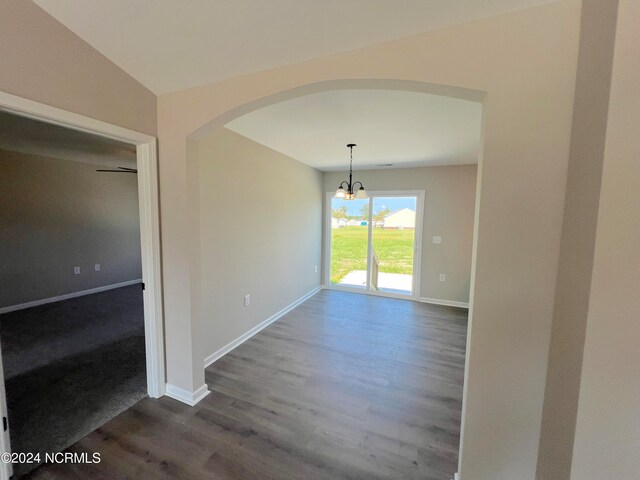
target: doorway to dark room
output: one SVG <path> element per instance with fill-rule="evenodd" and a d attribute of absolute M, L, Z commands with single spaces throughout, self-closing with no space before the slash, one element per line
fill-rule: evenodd
<path fill-rule="evenodd" d="M 136 146 L 0 111 L 0 278 L 0 336 L 11 449 L 13 453 L 41 454 L 38 462 L 13 464 L 13 476 L 20 477 L 43 461 L 45 454 L 61 451 L 148 395 L 140 219 Z"/>

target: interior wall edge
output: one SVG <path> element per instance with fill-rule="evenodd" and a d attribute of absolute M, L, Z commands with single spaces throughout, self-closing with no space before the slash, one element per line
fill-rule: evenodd
<path fill-rule="evenodd" d="M 580 37 L 570 148 L 557 279 L 541 427 L 536 476 L 541 479 L 569 480 L 570 476 L 582 370 L 582 364 L 591 289 L 606 137 L 618 4 L 617 0 L 604 3 L 597 0 L 587 0 L 582 3 Z"/>

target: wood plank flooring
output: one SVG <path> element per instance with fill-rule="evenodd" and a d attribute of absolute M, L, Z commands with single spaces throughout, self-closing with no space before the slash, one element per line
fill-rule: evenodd
<path fill-rule="evenodd" d="M 157 400 L 147 398 L 70 447 L 69 452 L 100 452 L 100 464 L 47 464 L 29 475 L 35 479 L 96 479 L 155 478 L 244 480 L 267 479 L 333 480 L 338 479 L 402 479 L 449 480 L 457 468 L 467 317 L 466 310 L 335 291 L 322 291 L 206 369 L 206 379 L 212 392 L 193 409 L 167 397 Z"/>

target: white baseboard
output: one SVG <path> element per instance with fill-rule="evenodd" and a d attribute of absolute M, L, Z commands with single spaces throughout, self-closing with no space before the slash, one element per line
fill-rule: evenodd
<path fill-rule="evenodd" d="M 311 297 L 321 290 L 320 285 L 303 296 L 265 320 L 242 335 L 218 350 L 205 358 L 204 363 L 205 368 L 209 366 L 217 360 L 231 351 L 262 330 Z"/>
<path fill-rule="evenodd" d="M 206 384 L 204 384 L 193 392 L 181 388 L 168 383 L 166 385 L 165 394 L 170 397 L 191 406 L 195 405 L 210 393 L 211 393 Z"/>
<path fill-rule="evenodd" d="M 469 309 L 469 302 L 463 302 L 437 299 L 424 297 L 419 297 L 417 300 L 423 303 L 435 304 L 436 305 L 449 306 L 461 308 Z"/>
<path fill-rule="evenodd" d="M 0 308 L 0 314 L 7 313 L 37 306 L 61 301 L 87 295 L 101 292 L 135 284 L 142 283 L 142 278 L 123 282 L 115 284 L 103 286 L 81 291 L 66 294 L 54 297 L 47 298 L 10 306 Z"/>

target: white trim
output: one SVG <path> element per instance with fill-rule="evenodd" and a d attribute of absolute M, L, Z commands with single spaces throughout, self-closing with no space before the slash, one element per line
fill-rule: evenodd
<path fill-rule="evenodd" d="M 131 285 L 138 283 L 142 283 L 142 278 L 118 283 L 94 288 L 70 293 L 23 303 L 0 308 L 0 314 L 2 314 L 37 306 L 61 301 L 69 299 L 106 291 Z"/>
<path fill-rule="evenodd" d="M 191 406 L 195 405 L 209 394 L 211 393 L 206 384 L 204 384 L 193 392 L 181 388 L 171 384 L 166 383 L 165 394 L 170 397 Z"/>
<path fill-rule="evenodd" d="M 157 148 L 155 139 L 150 142 L 137 145 L 138 193 L 139 198 L 142 271 L 145 287 L 143 299 L 145 316 L 145 343 L 148 395 L 153 398 L 158 398 L 164 395 L 166 378 L 165 373 L 164 321 L 163 310 L 161 257 L 160 220 L 159 205 Z"/>
<path fill-rule="evenodd" d="M 0 432 L 0 455 L 11 451 L 10 444 L 10 419 L 7 413 L 6 395 L 2 360 L 1 347 L 0 349 L 0 416 L 6 418 L 6 422 L 7 427 L 4 431 Z M 13 473 L 13 468 L 11 462 L 0 461 L 0 479 L 5 480 L 10 478 Z"/>
<path fill-rule="evenodd" d="M 323 273 L 323 284 L 327 286 L 331 285 L 331 248 L 332 232 L 331 215 L 332 199 L 335 191 L 331 192 L 326 192 L 323 216 L 324 233 L 325 235 L 323 253 L 324 266 Z"/>
<path fill-rule="evenodd" d="M 469 309 L 469 302 L 463 302 L 448 300 L 439 299 L 424 297 L 420 297 L 416 300 L 423 303 L 435 304 L 436 305 L 449 306 L 461 308 Z"/>
<path fill-rule="evenodd" d="M 303 296 L 254 327 L 242 335 L 218 350 L 205 358 L 204 362 L 205 369 L 217 360 L 225 355 L 265 328 L 277 320 L 320 291 L 322 287 L 318 286 Z"/>
<path fill-rule="evenodd" d="M 37 102 L 0 91 L 0 110 L 55 125 L 61 126 L 115 140 L 137 145 L 155 142 L 155 137 L 142 133 L 95 119 Z"/>
<path fill-rule="evenodd" d="M 373 199 L 369 193 L 367 201 L 368 202 L 367 217 L 367 258 L 366 263 L 365 284 L 364 288 L 368 291 L 372 291 L 371 287 L 373 274 Z M 333 209 L 328 213 L 331 215 Z"/>
<path fill-rule="evenodd" d="M 146 287 L 144 294 L 144 314 L 148 396 L 156 398 L 164 395 L 165 385 L 165 366 L 164 327 L 162 297 L 162 279 L 160 251 L 159 207 L 157 153 L 157 139 L 153 136 L 125 128 L 0 91 L 0 111 L 5 111 L 21 116 L 119 141 L 137 146 L 137 159 L 143 280 Z"/>

